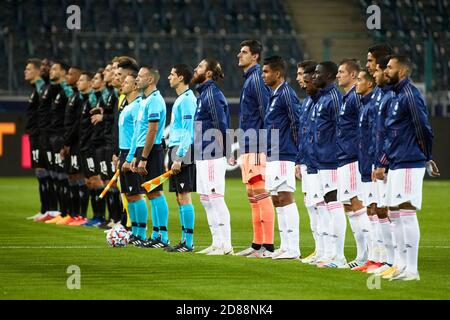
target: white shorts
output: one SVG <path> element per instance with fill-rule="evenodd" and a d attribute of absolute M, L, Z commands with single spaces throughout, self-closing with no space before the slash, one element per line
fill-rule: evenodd
<path fill-rule="evenodd" d="M 307 180 L 306 182 L 305 178 L 307 174 L 307 166 L 302 164 L 301 163 L 300 167 L 302 179 L 301 187 L 302 189 L 302 193 L 306 193 L 307 191 Z"/>
<path fill-rule="evenodd" d="M 380 207 L 386 207 L 386 201 L 387 183 L 387 179 L 383 180 L 378 180 L 377 178 L 376 182 L 377 194 L 377 206 Z M 387 178 L 387 173 L 386 176 Z"/>
<path fill-rule="evenodd" d="M 421 210 L 422 198 L 422 192 L 423 180 L 425 172 L 425 168 L 409 168 L 405 169 L 389 170 L 389 176 L 387 185 L 386 200 L 386 206 L 394 207 L 406 202 L 410 202 L 417 210 Z"/>
<path fill-rule="evenodd" d="M 374 203 L 377 203 L 377 187 L 375 182 L 371 181 L 372 182 L 362 182 L 363 188 L 363 197 L 362 201 L 364 206 L 368 206 Z"/>
<path fill-rule="evenodd" d="M 337 168 L 337 181 L 338 185 L 337 190 L 337 200 L 343 203 L 346 202 L 348 203 L 351 198 L 357 197 L 362 198 L 362 186 L 361 177 L 358 166 L 358 162 L 356 161 Z"/>
<path fill-rule="evenodd" d="M 198 194 L 210 195 L 214 193 L 225 195 L 225 184 L 226 162 L 226 158 L 218 158 L 220 159 L 204 160 L 196 160 L 196 186 Z"/>
<path fill-rule="evenodd" d="M 337 170 L 335 169 L 333 170 L 318 170 L 318 172 L 320 179 L 321 185 L 323 192 L 324 195 L 332 191 L 337 190 Z"/>
<path fill-rule="evenodd" d="M 306 174 L 303 179 L 305 182 L 305 178 L 306 180 L 307 187 L 305 201 L 305 205 L 308 207 L 313 206 L 325 200 L 323 198 L 323 193 L 321 185 L 320 178 L 318 174 Z"/>
<path fill-rule="evenodd" d="M 295 192 L 296 188 L 295 167 L 295 162 L 287 161 L 272 161 L 266 163 L 266 178 L 265 187 L 268 192 L 272 195 L 276 195 L 280 192 Z"/>

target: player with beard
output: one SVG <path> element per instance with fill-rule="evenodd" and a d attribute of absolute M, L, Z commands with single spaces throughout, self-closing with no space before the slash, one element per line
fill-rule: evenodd
<path fill-rule="evenodd" d="M 231 143 L 226 131 L 230 125 L 230 116 L 228 104 L 226 99 L 216 82 L 224 77 L 220 64 L 214 59 L 206 58 L 201 61 L 195 69 L 192 81 L 200 95 L 197 99 L 197 107 L 194 120 L 195 124 L 194 149 L 195 149 L 197 193 L 199 193 L 201 202 L 205 209 L 212 237 L 212 245 L 197 253 L 212 255 L 227 255 L 234 254 L 231 239 L 230 212 L 224 200 L 225 188 L 226 156 L 230 161 L 232 157 L 230 151 Z"/>
<path fill-rule="evenodd" d="M 398 280 L 409 281 L 420 280 L 418 269 L 418 256 L 420 232 L 416 211 L 421 209 L 422 197 L 422 184 L 426 169 L 431 177 L 436 177 L 440 175 L 437 165 L 432 159 L 433 132 L 428 119 L 428 110 L 420 91 L 412 84 L 410 76 L 412 69 L 412 64 L 409 58 L 401 55 L 391 56 L 384 73 L 397 96 L 395 104 L 391 104 L 386 116 L 386 149 L 389 166 L 389 176 L 386 195 L 386 204 L 391 211 L 399 210 L 400 216 L 394 228 L 402 228 L 404 239 L 404 249 L 400 248 L 400 259 L 406 262 L 404 267 L 398 269 L 390 280 Z"/>

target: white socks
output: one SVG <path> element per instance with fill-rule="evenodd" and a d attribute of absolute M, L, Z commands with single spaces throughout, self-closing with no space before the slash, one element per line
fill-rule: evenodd
<path fill-rule="evenodd" d="M 331 235 L 331 216 L 329 212 L 325 203 L 321 202 L 321 203 L 317 204 L 318 215 L 319 217 L 319 221 L 323 245 L 323 254 L 321 257 L 321 261 L 328 261 L 332 259 L 334 254 L 333 243 Z"/>
<path fill-rule="evenodd" d="M 317 234 L 316 253 L 316 260 L 321 260 L 324 256 L 324 245 L 323 226 L 322 217 L 319 213 L 319 208 L 320 207 L 316 206 L 317 218 L 316 232 Z"/>
<path fill-rule="evenodd" d="M 405 240 L 403 230 L 402 220 L 400 218 L 400 211 L 390 211 L 389 214 L 391 221 L 391 227 L 393 236 L 394 244 L 394 254 L 395 252 L 394 264 L 398 269 L 402 269 L 406 267 L 406 255 Z"/>
<path fill-rule="evenodd" d="M 288 251 L 296 255 L 300 256 L 300 232 L 299 227 L 300 221 L 298 209 L 295 202 L 284 207 L 284 214 L 286 214 L 286 218 L 288 227 L 287 233 L 288 243 Z"/>
<path fill-rule="evenodd" d="M 317 228 L 318 221 L 318 217 L 317 208 L 314 206 L 309 206 L 311 207 L 306 207 L 309 217 L 310 221 L 310 225 L 312 234 L 314 239 L 315 245 L 315 251 L 317 251 L 318 245 L 318 237 L 319 239 Z"/>
<path fill-rule="evenodd" d="M 295 202 L 283 207 L 276 207 L 276 212 L 277 212 L 281 243 L 280 248 L 285 251 L 300 256 L 300 244 L 299 215 L 297 206 Z"/>
<path fill-rule="evenodd" d="M 418 253 L 420 237 L 420 231 L 418 222 L 415 210 L 404 210 L 400 209 L 400 219 L 403 227 L 403 231 L 405 243 L 406 253 L 406 272 L 411 273 L 418 273 Z"/>
<path fill-rule="evenodd" d="M 215 211 L 212 207 L 212 204 L 210 200 L 208 195 L 200 195 L 200 200 L 206 212 L 208 224 L 211 232 L 212 238 L 212 246 L 217 247 L 221 247 L 222 243 L 222 239 L 218 229 L 218 222 Z"/>
<path fill-rule="evenodd" d="M 364 226 L 366 225 L 365 220 L 369 221 L 367 215 L 367 208 L 363 208 L 355 212 L 348 212 L 348 216 L 350 225 L 356 242 L 357 248 L 357 253 L 356 260 L 359 262 L 366 262 L 368 255 L 368 243 L 367 239 L 369 230 L 364 230 Z"/>
<path fill-rule="evenodd" d="M 331 217 L 332 235 L 334 239 L 334 243 L 335 247 L 334 252 L 334 256 L 335 260 L 345 260 L 344 248 L 345 242 L 346 225 L 347 225 L 343 204 L 337 201 L 327 203 L 327 208 L 330 213 Z"/>
<path fill-rule="evenodd" d="M 210 200 L 212 210 L 215 212 L 215 216 L 217 220 L 218 232 L 220 234 L 220 238 L 222 243 L 222 247 L 225 251 L 229 251 L 232 249 L 231 238 L 231 234 L 230 215 L 229 210 L 225 202 L 223 195 L 217 194 L 213 194 L 209 195 L 209 202 Z"/>
<path fill-rule="evenodd" d="M 283 251 L 287 251 L 288 249 L 287 229 L 287 225 L 286 216 L 284 213 L 284 207 L 275 207 L 276 212 L 277 214 L 277 218 L 280 236 L 280 249 Z"/>
<path fill-rule="evenodd" d="M 380 229 L 384 246 L 386 250 L 386 258 L 381 262 L 385 262 L 389 264 L 389 265 L 393 265 L 394 261 L 394 248 L 391 230 L 391 224 L 388 218 L 383 218 L 385 219 L 379 219 Z"/>
<path fill-rule="evenodd" d="M 376 214 L 369 216 L 369 217 L 371 228 L 369 235 L 370 234 L 369 258 L 369 260 L 370 260 L 374 262 L 379 262 L 380 258 L 379 254 L 378 241 L 378 234 L 377 230 L 378 230 L 377 226 L 379 225 L 378 220 L 378 216 Z"/>

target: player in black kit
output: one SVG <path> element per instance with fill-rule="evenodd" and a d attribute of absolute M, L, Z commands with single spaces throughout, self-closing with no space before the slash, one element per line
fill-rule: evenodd
<path fill-rule="evenodd" d="M 104 129 L 103 134 L 105 141 L 103 145 L 96 148 L 96 154 L 97 158 L 100 162 L 100 175 L 105 184 L 109 183 L 115 172 L 115 167 L 113 161 L 112 162 L 113 152 L 111 146 L 111 138 L 114 119 L 114 110 L 117 109 L 118 97 L 118 92 L 112 85 L 114 72 L 113 71 L 113 64 L 112 62 L 107 65 L 103 71 L 103 81 L 105 85 L 104 89 L 102 91 L 102 96 L 101 105 L 97 105 L 101 109 L 99 113 L 93 114 L 91 118 L 92 123 L 96 126 L 102 124 Z M 109 219 L 100 225 L 101 228 L 110 228 L 112 227 L 121 220 L 122 206 L 120 199 L 120 193 L 115 183 L 110 189 L 107 195 L 106 202 L 109 213 Z"/>
<path fill-rule="evenodd" d="M 39 192 L 41 205 L 40 212 L 28 218 L 30 220 L 37 220 L 43 217 L 48 210 L 48 187 L 49 173 L 44 169 L 43 154 L 40 148 L 39 142 L 38 110 L 40 102 L 40 92 L 45 83 L 41 76 L 41 60 L 34 58 L 27 61 L 24 73 L 25 80 L 34 88 L 29 100 L 27 111 L 27 116 L 26 133 L 28 134 L 30 143 L 32 166 L 35 170 L 35 174 L 38 180 L 39 186 Z"/>
<path fill-rule="evenodd" d="M 41 89 L 39 93 L 40 99 L 37 111 L 37 120 L 39 131 L 39 141 L 40 155 L 42 158 L 42 167 L 46 172 L 42 174 L 48 175 L 47 186 L 47 195 L 48 203 L 47 211 L 44 216 L 38 219 L 37 221 L 49 221 L 61 213 L 58 210 L 58 200 L 55 181 L 58 179 L 53 164 L 54 162 L 52 150 L 50 142 L 51 130 L 51 119 L 50 115 L 52 104 L 61 88 L 60 84 L 54 84 L 49 81 Z M 47 74 L 49 59 L 44 59 L 41 64 L 41 76 L 44 80 L 50 78 L 49 74 Z"/>
<path fill-rule="evenodd" d="M 100 176 L 100 172 L 99 163 L 96 159 L 95 148 L 104 143 L 104 138 L 95 127 L 91 119 L 92 116 L 91 111 L 97 105 L 97 101 L 101 98 L 101 92 L 96 93 L 92 91 L 93 75 L 89 73 L 83 72 L 78 83 L 78 88 L 82 96 L 83 101 L 81 110 L 80 125 L 80 150 L 82 162 L 82 170 L 87 180 L 87 186 L 90 191 L 92 208 L 94 214 L 93 218 L 83 225 L 88 226 L 98 226 L 103 222 L 105 214 L 105 200 L 99 198 L 104 186 Z"/>

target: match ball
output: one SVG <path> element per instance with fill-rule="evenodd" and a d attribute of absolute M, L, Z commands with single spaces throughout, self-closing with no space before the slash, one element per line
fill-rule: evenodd
<path fill-rule="evenodd" d="M 127 230 L 121 226 L 117 226 L 109 230 L 106 235 L 106 240 L 109 246 L 114 247 L 125 247 L 128 245 L 129 239 L 129 234 Z"/>

